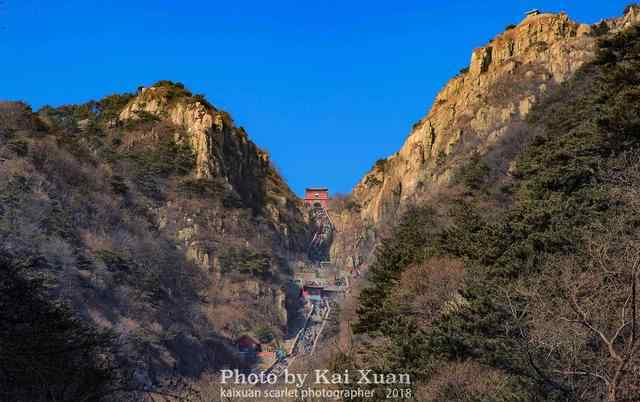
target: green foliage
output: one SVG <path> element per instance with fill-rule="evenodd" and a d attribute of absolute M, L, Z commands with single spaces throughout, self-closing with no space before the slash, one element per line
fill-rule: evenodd
<path fill-rule="evenodd" d="M 461 68 L 459 72 L 459 75 L 464 75 L 468 73 L 469 71 L 469 67 L 463 67 L 465 68 Z"/>
<path fill-rule="evenodd" d="M 164 138 L 160 143 L 153 146 L 134 148 L 127 153 L 127 157 L 134 163 L 135 169 L 134 173 L 136 181 L 142 192 L 154 198 L 158 196 L 160 192 L 160 179 L 174 175 L 183 176 L 192 172 L 195 166 L 195 156 L 190 146 L 184 143 L 178 143 L 172 138 Z"/>
<path fill-rule="evenodd" d="M 191 97 L 192 93 L 186 89 L 182 83 L 178 82 L 174 82 L 167 80 L 161 80 L 152 85 L 152 87 L 157 88 L 161 88 L 165 90 L 164 94 L 170 101 L 173 100 L 186 97 Z"/>
<path fill-rule="evenodd" d="M 120 113 L 131 99 L 135 96 L 129 93 L 124 94 L 115 94 L 107 96 L 99 100 L 96 104 L 97 113 L 101 122 L 109 122 L 115 119 L 117 119 Z"/>
<path fill-rule="evenodd" d="M 365 180 L 364 184 L 368 187 L 373 187 L 382 184 L 383 182 L 375 176 L 373 175 L 368 175 Z"/>
<path fill-rule="evenodd" d="M 470 359 L 502 371 L 511 379 L 513 395 L 537 395 L 539 400 L 578 400 L 575 378 L 560 375 L 539 365 L 552 359 L 569 359 L 550 350 L 535 363 L 533 353 L 522 339 L 530 328 L 524 323 L 528 307 L 514 287 L 521 281 L 535 281 L 544 271 L 545 261 L 554 256 L 572 255 L 585 246 L 580 231 L 588 225 L 610 227 L 624 207 L 611 194 L 617 184 L 609 178 L 613 172 L 620 173 L 619 158 L 623 153 L 640 151 L 640 28 L 634 27 L 601 42 L 596 60 L 582 68 L 576 75 L 534 108 L 527 123 L 540 134 L 531 141 L 517 160 L 512 203 L 502 209 L 494 209 L 490 215 L 479 206 L 487 195 L 471 193 L 472 199 L 452 206 L 449 210 L 449 224 L 444 226 L 433 220 L 434 212 L 428 209 L 414 209 L 407 212 L 391 237 L 382 242 L 370 271 L 370 286 L 361 292 L 357 330 L 373 336 L 385 335 L 392 342 L 385 363 L 392 365 L 399 359 L 405 363 L 404 369 L 421 373 L 423 381 L 427 381 L 447 363 Z M 411 315 L 402 314 L 397 300 L 391 297 L 401 274 L 406 268 L 430 255 L 445 255 L 464 260 L 467 277 L 461 292 L 463 301 L 428 328 L 410 331 L 415 324 Z M 474 191 L 491 185 L 489 165 L 477 154 L 455 176 L 455 181 Z M 542 292 L 554 292 L 553 283 L 548 283 Z M 411 338 L 413 347 L 402 349 Z M 572 334 L 556 334 L 568 338 Z M 505 302 L 505 293 L 512 296 Z M 567 368 L 575 362 L 567 361 Z"/>
<path fill-rule="evenodd" d="M 98 401 L 122 386 L 122 374 L 115 361 L 115 338 L 107 332 L 100 332 L 75 317 L 66 305 L 51 301 L 41 280 L 29 279 L 25 276 L 30 270 L 41 269 L 42 259 L 20 259 L 4 254 L 0 256 L 0 362 L 0 390 L 3 399 L 16 402 L 61 401 Z"/>
<path fill-rule="evenodd" d="M 491 171 L 487 164 L 478 154 L 474 154 L 467 163 L 460 168 L 454 175 L 453 181 L 458 184 L 462 184 L 468 188 L 474 190 L 480 190 L 486 182 L 487 179 Z"/>
<path fill-rule="evenodd" d="M 108 270 L 113 271 L 129 271 L 130 269 L 131 262 L 126 258 L 117 253 L 107 250 L 100 250 L 96 252 L 96 257 L 105 264 Z"/>
<path fill-rule="evenodd" d="M 272 341 L 275 337 L 273 330 L 269 327 L 265 325 L 261 325 L 261 326 L 256 327 L 254 331 L 258 339 L 261 343 L 268 343 Z"/>
<path fill-rule="evenodd" d="M 20 138 L 16 138 L 11 140 L 7 143 L 7 148 L 14 152 L 19 156 L 23 157 L 27 155 L 29 150 L 29 144 L 27 140 Z"/>
<path fill-rule="evenodd" d="M 224 194 L 227 190 L 223 182 L 216 180 L 197 178 L 187 178 L 178 183 L 178 190 L 180 193 L 194 197 L 206 198 L 213 197 L 218 197 Z"/>
<path fill-rule="evenodd" d="M 226 208 L 233 208 L 237 209 L 246 207 L 244 202 L 242 198 L 233 190 L 228 190 L 224 193 L 223 202 L 223 206 Z M 262 211 L 263 206 L 258 203 L 255 203 L 252 208 L 253 211 Z"/>
<path fill-rule="evenodd" d="M 97 101 L 93 100 L 79 105 L 66 105 L 56 108 L 45 106 L 37 113 L 51 120 L 63 130 L 78 130 L 78 123 L 83 120 L 88 120 L 88 131 L 93 134 L 99 134 L 107 124 L 114 122 L 126 105 L 135 95 L 126 92 L 125 94 L 115 94 L 107 96 Z"/>
<path fill-rule="evenodd" d="M 77 124 L 79 120 L 88 117 L 92 110 L 93 106 L 82 107 L 78 106 L 64 106 L 57 108 L 46 105 L 38 112 L 59 128 L 65 130 L 74 131 L 78 128 Z"/>
<path fill-rule="evenodd" d="M 238 209 L 246 207 L 241 197 L 229 186 L 224 181 L 216 179 L 211 179 L 191 178 L 189 177 L 178 183 L 177 189 L 178 193 L 191 198 L 210 199 L 221 200 L 223 207 L 233 209 Z"/>
<path fill-rule="evenodd" d="M 375 163 L 374 168 L 384 173 L 386 165 L 388 161 L 385 159 L 378 159 Z"/>
<path fill-rule="evenodd" d="M 267 253 L 259 252 L 247 247 L 229 247 L 223 251 L 219 257 L 221 268 L 223 273 L 230 273 L 234 272 L 263 278 L 271 276 L 272 256 Z"/>
<path fill-rule="evenodd" d="M 161 80 L 151 86 L 153 87 L 162 89 L 162 95 L 166 97 L 169 102 L 175 102 L 179 100 L 185 100 L 190 103 L 198 102 L 204 105 L 208 110 L 212 111 L 216 110 L 203 94 L 192 94 L 189 90 L 185 88 L 183 84 L 179 82 L 174 82 L 165 80 Z M 232 120 L 226 112 L 220 112 L 225 114 L 224 118 L 229 122 Z"/>
<path fill-rule="evenodd" d="M 188 103 L 193 103 L 198 102 L 204 105 L 208 110 L 212 112 L 216 111 L 212 104 L 206 99 L 205 95 L 201 94 L 192 94 L 182 83 L 165 80 L 161 80 L 152 85 L 153 88 L 159 89 L 159 95 L 165 97 L 169 103 L 174 103 L 178 101 L 185 101 Z M 224 114 L 225 121 L 231 122 L 230 116 L 225 112 L 220 112 Z"/>
<path fill-rule="evenodd" d="M 190 173 L 195 166 L 195 156 L 189 144 L 183 143 L 179 143 L 172 139 L 162 141 L 157 147 L 149 147 L 153 149 L 136 150 L 129 155 L 133 160 L 139 163 L 141 169 L 149 173 L 160 176 L 167 176 L 171 174 L 184 175 Z"/>
<path fill-rule="evenodd" d="M 640 4 L 635 2 L 629 4 L 624 8 L 623 12 L 625 15 L 631 11 L 633 9 L 640 9 Z"/>
<path fill-rule="evenodd" d="M 352 211 L 357 213 L 360 212 L 361 208 L 361 205 L 357 202 L 350 198 L 346 201 L 346 203 L 345 207 L 348 211 Z"/>
<path fill-rule="evenodd" d="M 202 104 L 208 109 L 211 111 L 215 111 L 215 109 L 211 103 L 207 100 L 205 95 L 203 94 L 196 94 L 191 97 L 189 101 L 193 103 L 198 102 Z M 240 128 L 241 131 L 244 132 L 244 128 Z"/>
<path fill-rule="evenodd" d="M 113 277 L 116 283 L 121 284 L 127 281 L 127 279 L 133 277 L 133 272 L 136 268 L 135 263 L 121 254 L 108 250 L 100 250 L 96 252 L 96 259 L 104 264 L 107 270 L 113 274 Z"/>
<path fill-rule="evenodd" d="M 151 113 L 144 110 L 137 110 L 133 113 L 136 115 L 136 119 L 129 119 L 127 122 L 127 128 L 134 128 L 139 127 L 142 125 L 147 125 L 160 122 L 161 120 L 159 116 Z"/>
<path fill-rule="evenodd" d="M 505 31 L 511 30 L 517 27 L 517 24 L 510 24 L 505 27 Z"/>
<path fill-rule="evenodd" d="M 168 122 L 164 115 L 142 114 L 140 121 L 131 126 L 117 118 L 131 99 L 130 95 L 114 95 L 95 102 L 59 108 L 43 108 L 36 117 L 27 106 L 19 104 L 0 105 L 0 130 L 5 135 L 0 142 L 4 170 L 0 177 L 0 249 L 24 254 L 37 251 L 47 264 L 37 270 L 51 279 L 47 295 L 51 299 L 62 293 L 86 319 L 94 318 L 102 324 L 116 323 L 126 356 L 120 363 L 128 367 L 143 361 L 151 376 L 163 377 L 173 374 L 166 360 L 158 359 L 159 351 L 177 358 L 185 353 L 210 354 L 210 358 L 179 363 L 178 375 L 196 373 L 236 361 L 223 344 L 224 340 L 211 332 L 211 325 L 217 326 L 222 318 L 206 316 L 196 307 L 201 304 L 210 280 L 185 253 L 180 237 L 182 229 L 198 227 L 195 240 L 204 248 L 224 247 L 230 243 L 247 245 L 224 262 L 237 258 L 230 270 L 246 276 L 230 275 L 237 280 L 253 274 L 272 282 L 271 254 L 245 250 L 262 241 L 265 247 L 278 240 L 280 228 L 274 228 L 269 218 L 254 220 L 249 211 L 230 211 L 220 206 L 242 205 L 242 200 L 222 177 L 211 181 L 192 178 L 195 160 L 185 130 Z M 233 148 L 237 143 L 225 142 L 224 154 L 230 157 L 224 162 L 231 174 L 238 172 L 238 182 L 252 184 L 246 186 L 247 193 L 262 190 L 251 181 L 262 183 L 254 170 L 244 169 L 254 161 L 237 160 L 237 154 L 246 150 Z M 0 340 L 0 400 L 21 400 L 14 395 L 6 396 L 4 365 L 5 345 Z M 246 320 L 248 313 L 255 321 L 268 321 L 271 310 L 266 306 L 255 312 L 240 311 L 238 320 Z M 152 323 L 170 323 L 176 336 L 166 341 L 158 337 Z M 96 400 L 82 396 L 67 399 L 54 394 L 48 398 L 26 397 L 22 400 Z M 3 304 L 4 292 L 0 297 L 0 316 L 9 314 L 14 307 Z M 296 225 L 304 225 L 303 218 L 290 217 L 283 213 L 281 219 L 292 219 Z M 164 87 L 147 92 L 151 97 L 171 89 Z M 225 294 L 212 301 L 217 304 L 226 302 L 232 297 Z M 69 392 L 77 384 L 68 380 Z M 116 396 L 106 400 L 130 400 Z M 42 128 L 35 123 L 41 120 L 47 125 Z M 244 301 L 233 300 L 234 308 Z M 133 339 L 133 332 L 145 334 Z M 286 193 L 287 202 L 296 201 Z M 146 94 L 138 94 L 143 103 Z M 175 92 L 182 95 L 179 85 Z"/>
<path fill-rule="evenodd" d="M 430 231 L 434 226 L 434 211 L 429 208 L 415 208 L 406 213 L 395 229 L 391 238 L 382 242 L 376 251 L 376 260 L 369 272 L 369 276 L 372 286 L 363 290 L 360 299 L 360 307 L 359 311 L 360 319 L 356 327 L 356 331 L 363 332 L 372 332 L 382 330 L 391 314 L 385 309 L 385 298 L 402 271 L 412 263 L 419 262 L 434 252 L 432 245 L 434 232 Z"/>
<path fill-rule="evenodd" d="M 193 101 L 204 103 L 207 103 L 206 96 L 203 94 L 196 94 L 192 96 Z"/>
<path fill-rule="evenodd" d="M 129 189 L 124 178 L 123 177 L 118 175 L 114 175 L 111 180 L 111 186 L 113 191 L 117 194 L 123 195 L 127 193 Z"/>
<path fill-rule="evenodd" d="M 184 85 L 180 82 L 175 82 L 168 80 L 161 80 L 151 85 L 153 86 L 151 87 L 172 89 L 178 91 L 186 91 Z"/>
<path fill-rule="evenodd" d="M 608 25 L 605 21 L 603 21 L 598 24 L 596 24 L 592 26 L 593 30 L 591 34 L 593 36 L 601 36 L 606 34 L 610 32 L 610 29 Z"/>
<path fill-rule="evenodd" d="M 77 238 L 77 233 L 73 224 L 70 213 L 63 206 L 59 201 L 55 200 L 49 205 L 46 217 L 42 222 L 43 232 L 51 236 L 58 236 L 64 239 L 75 241 Z"/>

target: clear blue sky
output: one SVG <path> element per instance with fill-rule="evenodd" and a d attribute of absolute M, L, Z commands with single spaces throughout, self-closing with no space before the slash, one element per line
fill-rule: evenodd
<path fill-rule="evenodd" d="M 629 1 L 607 0 L 539 1 L 444 1 L 410 0 L 388 1 L 263 1 L 112 0 L 108 1 L 44 0 L 0 0 L 0 99 L 23 100 L 35 107 L 83 102 L 117 92 L 126 92 L 161 79 L 181 81 L 195 93 L 204 93 L 213 104 L 230 112 L 239 126 L 244 126 L 253 140 L 267 150 L 293 189 L 300 194 L 307 185 L 328 185 L 333 192 L 348 192 L 378 158 L 397 152 L 413 123 L 424 116 L 439 88 L 469 62 L 472 49 L 485 43 L 508 24 L 520 22 L 523 11 L 536 7 L 548 11 L 564 11 L 580 22 L 593 23 L 605 17 L 618 16 Z"/>

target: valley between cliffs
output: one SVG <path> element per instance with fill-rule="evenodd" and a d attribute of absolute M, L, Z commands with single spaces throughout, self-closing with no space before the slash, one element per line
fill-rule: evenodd
<path fill-rule="evenodd" d="M 637 268 L 638 110 L 638 63 L 640 7 L 630 5 L 622 16 L 586 26 L 561 13 L 534 12 L 471 53 L 470 64 L 444 86 L 425 117 L 414 124 L 401 149 L 375 164 L 348 195 L 333 197 L 328 206 L 332 232 L 331 262 L 350 279 L 349 294 L 318 321 L 327 332 L 318 342 L 320 353 L 299 359 L 292 368 L 373 369 L 382 372 L 402 371 L 413 378 L 411 389 L 421 401 L 533 400 L 567 401 L 632 400 L 639 385 L 628 373 L 639 368 L 634 317 L 629 317 L 630 284 Z M 187 400 L 202 401 L 219 391 L 214 377 L 221 368 L 255 369 L 257 360 L 240 351 L 239 339 L 260 338 L 260 344 L 278 346 L 305 318 L 295 273 L 313 265 L 308 257 L 316 228 L 309 210 L 277 172 L 267 152 L 259 148 L 229 114 L 177 82 L 161 81 L 125 94 L 116 94 L 83 104 L 33 109 L 23 102 L 0 102 L 0 300 L 4 308 L 0 322 L 0 353 L 11 376 L 0 377 L 2 388 L 31 381 L 21 370 L 24 354 L 4 352 L 44 343 L 41 334 L 49 332 L 59 351 L 47 367 L 36 354 L 27 354 L 30 364 L 46 373 L 57 392 L 77 392 L 69 400 L 92 400 L 80 386 L 65 389 L 71 373 L 81 381 L 101 378 L 92 392 L 107 394 L 113 383 L 124 400 L 146 398 L 151 390 L 169 390 Z M 84 367 L 69 340 L 87 339 Z M 121 390 L 135 386 L 133 395 Z"/>
<path fill-rule="evenodd" d="M 257 147 L 243 129 L 235 126 L 230 115 L 177 83 L 162 81 L 133 93 L 114 95 L 85 104 L 43 108 L 35 113 L 21 102 L 0 103 L 0 231 L 3 261 L 10 266 L 26 266 L 24 274 L 34 280 L 45 280 L 49 297 L 66 301 L 80 317 L 117 336 L 123 363 L 136 373 L 136 382 L 155 386 L 173 375 L 192 381 L 222 367 L 250 367 L 255 363 L 239 355 L 235 341 L 243 334 L 265 333 L 281 340 L 298 311 L 297 290 L 291 287 L 293 262 L 305 260 L 309 237 L 307 218 L 301 202 L 271 165 L 268 154 Z"/>

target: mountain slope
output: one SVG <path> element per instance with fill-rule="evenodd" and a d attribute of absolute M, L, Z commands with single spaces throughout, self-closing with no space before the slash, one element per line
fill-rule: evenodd
<path fill-rule="evenodd" d="M 300 203 L 269 162 L 268 155 L 249 140 L 243 129 L 235 127 L 229 115 L 178 84 L 162 81 L 135 94 L 113 95 L 96 102 L 52 108 L 46 107 L 34 114 L 24 103 L 0 103 L 0 238 L 3 250 L 17 259 L 34 258 L 42 262 L 27 274 L 46 278 L 52 296 L 68 301 L 80 315 L 118 334 L 128 360 L 148 382 L 158 381 L 173 369 L 182 376 L 195 378 L 206 371 L 225 365 L 244 366 L 231 347 L 232 339 L 259 326 L 269 326 L 277 337 L 287 330 L 287 287 L 290 279 L 289 259 L 302 258 L 308 234 Z"/>
<path fill-rule="evenodd" d="M 479 156 L 492 155 L 488 162 L 496 173 L 502 175 L 508 174 L 514 154 L 526 140 L 527 131 L 523 129 L 523 122 L 534 104 L 557 85 L 570 77 L 586 62 L 593 59 L 598 38 L 604 34 L 621 30 L 640 20 L 640 14 L 636 7 L 629 7 L 623 17 L 606 20 L 592 26 L 576 23 L 565 14 L 544 13 L 530 16 L 498 35 L 486 45 L 473 51 L 469 67 L 448 82 L 437 96 L 427 116 L 414 125 L 402 148 L 390 157 L 379 160 L 354 188 L 351 197 L 351 203 L 357 206 L 345 219 L 345 226 L 380 227 L 398 218 L 403 210 L 414 203 L 423 201 L 442 191 L 457 180 L 456 172 Z M 347 244 L 353 242 L 338 235 L 335 244 L 334 257 L 366 261 L 372 247 L 367 246 L 365 250 L 351 247 Z M 367 239 L 360 244 L 370 245 L 374 240 L 369 229 L 365 229 L 359 236 Z"/>
<path fill-rule="evenodd" d="M 418 400 L 587 401 L 639 399 L 636 371 L 640 361 L 635 335 L 637 319 L 630 308 L 640 253 L 637 224 L 640 154 L 640 27 L 636 26 L 600 38 L 594 58 L 532 108 L 522 128 L 529 141 L 513 155 L 511 174 L 462 182 L 428 201 L 424 207 L 408 209 L 390 237 L 383 242 L 371 267 L 370 286 L 362 292 L 357 331 L 361 333 L 360 346 L 351 354 L 347 364 L 393 372 L 406 371 L 414 375 Z M 489 166 L 491 154 L 479 157 L 476 163 Z"/>

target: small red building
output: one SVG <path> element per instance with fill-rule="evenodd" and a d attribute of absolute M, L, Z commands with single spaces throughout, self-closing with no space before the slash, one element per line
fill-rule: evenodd
<path fill-rule="evenodd" d="M 326 209 L 328 209 L 329 196 L 328 189 L 323 187 L 312 187 L 306 189 L 305 192 L 304 202 L 308 207 L 312 207 L 321 206 Z"/>

